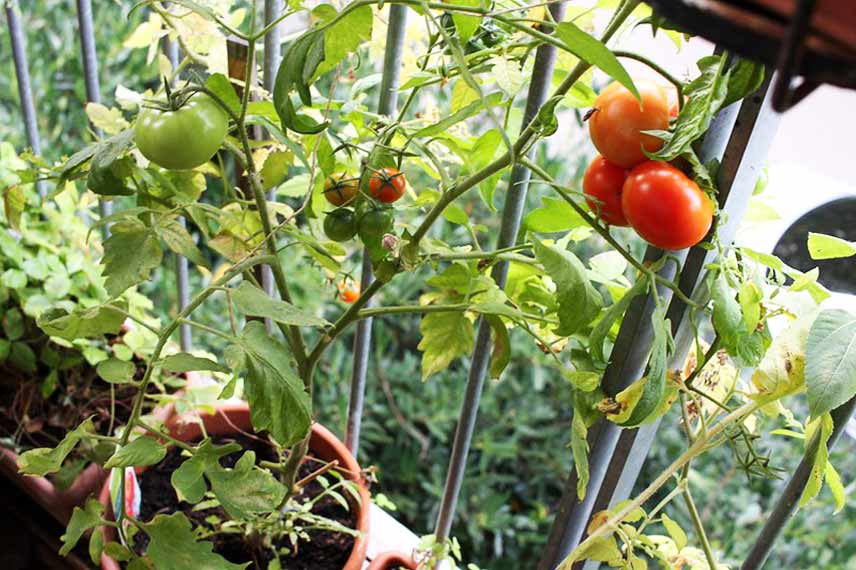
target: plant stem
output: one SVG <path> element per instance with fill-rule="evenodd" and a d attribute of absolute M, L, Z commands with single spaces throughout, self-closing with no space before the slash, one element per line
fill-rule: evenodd
<path fill-rule="evenodd" d="M 636 53 L 622 50 L 613 50 L 613 54 L 617 57 L 632 59 L 644 64 L 656 72 L 674 86 L 677 92 L 678 102 L 678 108 L 682 110 L 684 103 L 683 90 L 684 86 L 683 82 L 676 78 L 655 62 L 646 57 Z"/>
<path fill-rule="evenodd" d="M 688 485 L 682 490 L 682 495 L 686 504 L 698 538 L 700 542 L 710 570 L 716 570 L 717 563 L 700 517 Z"/>
<path fill-rule="evenodd" d="M 643 504 L 649 499 L 664 485 L 689 461 L 706 450 L 709 443 L 733 423 L 739 421 L 763 406 L 763 402 L 749 401 L 721 420 L 702 437 L 698 438 L 690 447 L 669 466 L 647 487 L 634 499 L 602 525 L 596 529 L 571 552 L 556 569 L 559 570 L 570 570 L 573 563 L 584 555 L 589 547 L 599 538 L 610 532 L 635 509 Z"/>

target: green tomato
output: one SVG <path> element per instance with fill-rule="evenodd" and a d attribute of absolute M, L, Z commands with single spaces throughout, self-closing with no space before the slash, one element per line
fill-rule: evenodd
<path fill-rule="evenodd" d="M 384 234 L 390 232 L 393 227 L 393 216 L 390 209 L 379 209 L 371 209 L 362 214 L 358 223 L 359 236 L 363 239 L 364 243 L 368 240 L 375 239 L 379 240 Z"/>
<path fill-rule="evenodd" d="M 355 214 L 352 210 L 345 208 L 339 208 L 327 214 L 323 224 L 325 234 L 332 240 L 338 242 L 348 241 L 356 235 L 357 231 L 357 223 Z"/>
<path fill-rule="evenodd" d="M 145 108 L 140 112 L 135 125 L 135 138 L 137 146 L 144 156 L 154 163 L 167 169 L 182 170 L 192 169 L 209 161 L 219 148 L 226 135 L 228 126 L 228 116 L 211 97 L 203 94 L 197 94 L 176 111 L 164 111 L 152 108 Z"/>

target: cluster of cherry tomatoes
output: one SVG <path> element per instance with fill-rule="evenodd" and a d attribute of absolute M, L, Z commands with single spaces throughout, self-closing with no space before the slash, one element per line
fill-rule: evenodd
<path fill-rule="evenodd" d="M 583 187 L 588 205 L 607 225 L 630 226 L 648 243 L 665 250 L 678 250 L 693 246 L 705 237 L 712 225 L 713 203 L 697 184 L 680 170 L 667 162 L 649 160 L 642 148 L 651 154 L 661 149 L 664 141 L 643 131 L 668 129 L 670 116 L 677 115 L 677 106 L 670 106 L 667 90 L 656 83 L 639 80 L 635 83 L 641 97 L 641 104 L 624 86 L 613 82 L 597 96 L 592 114 L 588 120 L 590 136 L 600 155 L 591 162 L 584 176 Z"/>
<path fill-rule="evenodd" d="M 391 232 L 393 227 L 393 213 L 389 205 L 402 197 L 406 187 L 406 179 L 402 172 L 394 168 L 382 168 L 372 172 L 367 185 L 370 200 L 360 199 L 359 192 L 360 179 L 343 172 L 330 176 L 325 180 L 324 191 L 325 199 L 337 209 L 327 213 L 324 223 L 324 231 L 329 239 L 339 242 L 348 241 L 358 234 L 364 243 L 381 238 L 385 234 Z"/>

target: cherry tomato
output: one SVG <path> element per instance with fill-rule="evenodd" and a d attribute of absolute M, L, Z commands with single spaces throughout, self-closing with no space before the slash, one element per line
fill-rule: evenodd
<path fill-rule="evenodd" d="M 625 217 L 640 236 L 652 245 L 665 250 L 678 250 L 693 246 L 704 238 L 712 225 L 713 206 L 710 200 L 689 177 L 668 163 L 656 161 L 646 161 L 631 170 L 624 184 L 622 194 L 622 206 Z"/>
<path fill-rule="evenodd" d="M 355 213 L 351 210 L 346 208 L 339 208 L 326 215 L 323 226 L 326 235 L 332 240 L 338 242 L 348 241 L 356 235 L 357 231 L 357 222 Z"/>
<path fill-rule="evenodd" d="M 340 173 L 329 176 L 325 181 L 324 188 L 324 194 L 329 203 L 335 206 L 341 206 L 349 203 L 354 199 L 357 194 L 359 183 L 359 179 L 348 175 L 347 173 Z"/>
<path fill-rule="evenodd" d="M 586 196 L 586 201 L 593 212 L 597 215 L 607 224 L 617 226 L 628 226 L 629 224 L 623 213 L 621 203 L 621 194 L 623 185 L 628 174 L 627 170 L 608 161 L 601 156 L 597 156 L 590 164 L 585 173 L 583 180 L 583 189 Z"/>
<path fill-rule="evenodd" d="M 627 88 L 616 82 L 612 83 L 599 94 L 594 105 L 594 112 L 588 120 L 591 139 L 601 155 L 611 162 L 621 167 L 630 168 L 647 159 L 642 149 L 643 145 L 648 152 L 655 152 L 662 147 L 663 141 L 651 135 L 641 134 L 644 130 L 667 130 L 669 123 L 669 104 L 667 94 L 662 87 L 652 82 L 639 80 L 634 82 L 641 96 L 642 104 L 640 109 L 640 104 Z"/>
<path fill-rule="evenodd" d="M 347 303 L 353 303 L 360 297 L 361 291 L 360 285 L 354 282 L 350 279 L 345 279 L 338 284 L 338 287 L 341 300 Z"/>
<path fill-rule="evenodd" d="M 194 94 L 183 106 L 176 110 L 162 110 L 154 108 L 142 108 L 134 126 L 134 132 L 136 144 L 141 153 L 152 162 L 164 168 L 179 170 L 188 170 L 206 163 L 217 152 L 227 133 L 228 117 L 215 101 L 205 94 Z"/>
<path fill-rule="evenodd" d="M 392 231 L 393 225 L 393 218 L 392 214 L 388 208 L 373 208 L 364 212 L 360 217 L 358 221 L 358 231 L 360 236 L 364 243 L 374 240 L 380 240 L 384 234 Z"/>
<path fill-rule="evenodd" d="M 385 203 L 391 203 L 396 201 L 403 196 L 406 185 L 406 180 L 404 174 L 399 170 L 392 168 L 382 168 L 372 174 L 368 185 L 369 194 L 374 198 Z"/>

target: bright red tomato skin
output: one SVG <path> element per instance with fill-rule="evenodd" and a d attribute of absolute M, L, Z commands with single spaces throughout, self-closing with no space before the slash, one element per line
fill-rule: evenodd
<path fill-rule="evenodd" d="M 629 223 L 623 213 L 621 202 L 621 195 L 623 186 L 628 174 L 627 170 L 610 162 L 601 156 L 597 156 L 590 164 L 585 173 L 583 180 L 583 189 L 586 196 L 586 201 L 592 211 L 602 219 L 606 224 L 616 226 L 628 226 Z"/>
<path fill-rule="evenodd" d="M 627 220 L 640 236 L 653 246 L 666 250 L 681 250 L 699 243 L 707 234 L 712 224 L 713 204 L 694 182 L 679 170 L 666 162 L 646 161 L 631 170 L 624 184 L 622 194 L 622 209 Z"/>
<path fill-rule="evenodd" d="M 386 203 L 391 203 L 396 201 L 403 196 L 406 185 L 406 180 L 404 174 L 396 169 L 387 167 L 379 170 L 370 177 L 368 190 L 371 196 L 381 202 Z"/>
<path fill-rule="evenodd" d="M 667 94 L 664 88 L 653 82 L 635 79 L 634 83 L 642 98 L 642 105 L 624 86 L 615 82 L 606 87 L 598 96 L 594 105 L 594 112 L 588 120 L 590 135 L 593 143 L 601 155 L 611 162 L 619 166 L 630 168 L 648 159 L 641 147 L 650 152 L 655 152 L 662 147 L 664 141 L 651 135 L 641 134 L 644 130 L 666 130 L 669 125 L 669 103 Z"/>

